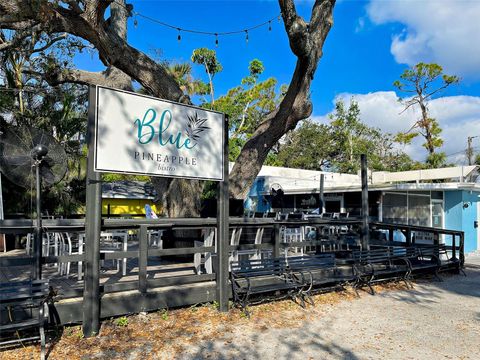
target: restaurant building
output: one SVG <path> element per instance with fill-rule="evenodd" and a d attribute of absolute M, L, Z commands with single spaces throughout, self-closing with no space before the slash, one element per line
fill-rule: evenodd
<path fill-rule="evenodd" d="M 398 172 L 368 172 L 369 192 L 369 212 L 371 219 L 386 222 L 461 230 L 465 232 L 465 252 L 480 250 L 480 178 L 478 174 L 478 166 L 455 167 Z M 360 174 L 356 175 L 276 167 L 264 166 L 260 172 L 250 191 L 245 207 L 247 211 L 263 212 L 268 211 L 297 212 L 308 212 L 320 208 L 320 178 L 324 174 L 324 207 L 318 212 L 330 212 L 347 213 L 351 216 L 360 215 L 361 203 L 361 185 Z"/>

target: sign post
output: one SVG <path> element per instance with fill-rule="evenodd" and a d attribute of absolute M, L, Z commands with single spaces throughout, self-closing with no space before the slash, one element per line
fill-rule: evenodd
<path fill-rule="evenodd" d="M 228 311 L 228 283 L 229 263 L 228 265 L 229 241 L 229 179 L 228 156 L 228 132 L 224 131 L 224 140 L 225 144 L 224 149 L 223 181 L 220 182 L 219 187 L 217 205 L 217 248 L 218 252 L 217 257 L 218 260 L 216 276 L 216 296 L 219 306 L 219 311 Z M 224 128 L 228 130 L 228 121 L 225 120 Z"/>
<path fill-rule="evenodd" d="M 221 310 L 228 309 L 228 212 L 229 208 L 228 193 L 228 127 L 223 113 L 125 91 L 98 86 L 91 86 L 89 91 L 87 186 L 86 227 L 86 269 L 84 299 L 84 336 L 91 336 L 98 333 L 100 312 L 99 269 L 99 243 L 101 227 L 101 172 L 141 175 L 216 181 L 220 182 L 219 191 L 217 219 L 217 244 L 219 265 L 217 269 L 217 298 Z"/>
<path fill-rule="evenodd" d="M 85 337 L 94 336 L 99 333 L 100 321 L 100 289 L 99 282 L 100 260 L 100 243 L 101 221 L 101 174 L 94 171 L 94 154 L 96 137 L 95 126 L 95 116 L 97 109 L 96 88 L 93 86 L 89 86 L 89 105 L 88 114 L 87 137 L 88 152 L 87 163 L 86 191 L 85 238 L 85 273 L 84 280 L 83 309 L 83 318 L 82 329 Z"/>

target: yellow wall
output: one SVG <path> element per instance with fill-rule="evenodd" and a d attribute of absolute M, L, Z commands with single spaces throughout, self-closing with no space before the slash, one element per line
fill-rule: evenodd
<path fill-rule="evenodd" d="M 108 205 L 110 205 L 110 214 L 122 215 L 123 214 L 145 215 L 145 210 L 144 208 L 145 204 L 149 204 L 158 216 L 161 212 L 161 208 L 153 204 L 151 200 L 147 200 L 145 199 L 141 200 L 133 199 L 102 199 L 102 214 L 107 216 L 108 210 Z"/>

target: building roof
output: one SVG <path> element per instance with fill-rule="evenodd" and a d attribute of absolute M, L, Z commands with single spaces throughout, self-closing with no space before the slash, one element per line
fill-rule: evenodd
<path fill-rule="evenodd" d="M 152 184 L 139 181 L 132 181 L 125 180 L 121 181 L 105 183 L 102 183 L 102 198 L 109 198 L 132 199 L 147 199 L 152 200 L 156 197 L 156 192 Z"/>
<path fill-rule="evenodd" d="M 324 175 L 324 193 L 361 191 L 361 181 L 360 174 L 355 175 L 338 173 L 264 166 L 260 172 L 250 192 L 250 197 L 259 194 L 269 194 L 271 188 L 280 185 L 285 194 L 296 194 L 318 192 L 320 187 L 320 175 Z M 479 167 L 475 166 L 461 166 L 455 167 L 397 172 L 369 172 L 369 190 L 394 191 L 406 190 L 413 191 L 446 190 L 466 189 L 480 191 L 480 183 L 467 182 Z"/>

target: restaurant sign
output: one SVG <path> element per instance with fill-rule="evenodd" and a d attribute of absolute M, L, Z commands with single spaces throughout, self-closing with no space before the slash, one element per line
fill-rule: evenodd
<path fill-rule="evenodd" d="M 217 112 L 129 92 L 96 86 L 95 155 L 95 171 L 103 172 L 137 174 L 157 176 L 223 181 L 224 151 L 224 114 Z"/>

